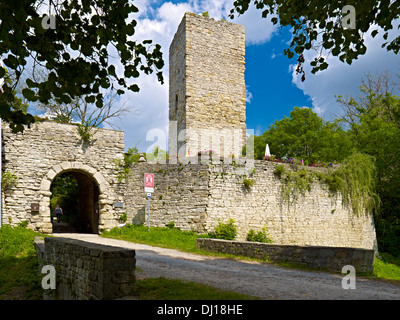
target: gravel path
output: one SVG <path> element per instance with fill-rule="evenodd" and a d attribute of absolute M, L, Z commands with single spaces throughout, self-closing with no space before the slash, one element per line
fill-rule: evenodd
<path fill-rule="evenodd" d="M 173 279 L 189 280 L 214 286 L 223 289 L 246 294 L 264 299 L 279 299 L 289 300 L 322 299 L 327 300 L 342 299 L 370 299 L 387 300 L 400 299 L 400 286 L 386 282 L 356 278 L 356 289 L 342 289 L 342 280 L 345 275 L 289 269 L 256 262 L 239 261 L 186 253 L 175 250 L 156 247 L 119 240 L 102 238 L 97 235 L 89 234 L 52 234 L 61 237 L 72 238 L 107 245 L 136 249 L 137 278 L 162 277 Z"/>

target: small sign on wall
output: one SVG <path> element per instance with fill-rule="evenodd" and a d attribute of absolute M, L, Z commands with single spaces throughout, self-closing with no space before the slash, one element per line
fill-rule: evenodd
<path fill-rule="evenodd" d="M 40 210 L 40 208 L 39 203 L 31 203 L 31 212 L 39 212 Z"/>
<path fill-rule="evenodd" d="M 145 173 L 144 180 L 145 187 L 145 191 L 146 193 L 150 193 L 154 192 L 154 174 Z"/>
<path fill-rule="evenodd" d="M 114 202 L 113 206 L 115 207 L 113 208 L 123 208 L 123 202 Z"/>

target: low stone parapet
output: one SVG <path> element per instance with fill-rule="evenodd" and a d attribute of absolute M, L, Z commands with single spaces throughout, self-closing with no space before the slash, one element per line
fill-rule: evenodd
<path fill-rule="evenodd" d="M 373 266 L 375 254 L 374 250 L 341 247 L 313 246 L 280 245 L 276 244 L 242 241 L 232 241 L 216 239 L 199 238 L 196 245 L 200 249 L 212 252 L 225 253 L 261 259 L 273 262 L 289 262 L 306 266 L 312 268 L 327 270 L 335 272 L 341 272 L 343 267 L 347 265 L 353 266 L 357 272 L 373 272 Z"/>
<path fill-rule="evenodd" d="M 47 237 L 43 240 L 36 239 L 35 241 L 41 270 L 44 265 L 53 266 L 55 271 L 55 289 L 47 289 L 44 298 L 50 300 L 107 300 L 120 298 L 134 295 L 135 289 L 135 269 L 136 265 L 135 250 L 96 244 L 72 239 Z"/>

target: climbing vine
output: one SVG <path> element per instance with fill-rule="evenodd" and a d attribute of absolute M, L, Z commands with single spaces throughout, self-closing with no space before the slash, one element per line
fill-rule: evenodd
<path fill-rule="evenodd" d="M 325 172 L 315 172 L 305 169 L 298 170 L 298 166 L 292 166 L 292 171 L 287 170 L 284 165 L 277 165 L 273 173 L 282 181 L 282 196 L 285 201 L 290 202 L 290 197 L 294 202 L 300 194 L 304 195 L 306 191 L 312 191 L 312 185 L 316 179 L 326 185 L 330 193 L 333 195 L 340 193 L 342 197 L 342 203 L 346 206 L 351 206 L 353 211 L 357 216 L 364 208 L 368 211 L 377 211 L 379 208 L 380 200 L 375 191 L 374 177 L 376 172 L 373 160 L 370 156 L 363 154 L 355 153 L 344 160 L 343 164 L 336 169 Z"/>
<path fill-rule="evenodd" d="M 94 130 L 94 127 L 90 125 L 89 121 L 85 121 L 85 123 L 79 124 L 77 124 L 78 130 L 78 134 L 79 134 L 81 138 L 83 143 L 86 143 L 90 141 L 94 135 L 97 130 Z"/>
<path fill-rule="evenodd" d="M 298 171 L 287 171 L 284 165 L 278 165 L 275 169 L 274 174 L 280 178 L 282 182 L 282 193 L 283 199 L 289 203 L 291 197 L 293 202 L 299 198 L 297 197 L 301 194 L 304 195 L 306 191 L 311 191 L 312 185 L 314 178 L 313 174 L 309 170 L 305 169 Z M 298 168 L 294 166 L 295 170 Z"/>
<path fill-rule="evenodd" d="M 118 169 L 117 178 L 120 184 L 121 183 L 125 180 L 126 181 L 127 181 L 130 175 L 133 163 L 137 163 L 140 155 L 138 153 L 138 149 L 135 147 L 131 148 L 129 148 L 127 152 L 123 154 L 123 159 L 113 159 L 112 161 L 114 164 L 117 171 Z"/>
<path fill-rule="evenodd" d="M 9 190 L 14 187 L 16 186 L 18 179 L 17 175 L 14 172 L 6 171 L 2 173 L 1 188 L 3 192 Z"/>
<path fill-rule="evenodd" d="M 340 192 L 343 204 L 351 206 L 355 214 L 359 214 L 364 207 L 368 211 L 378 211 L 380 206 L 380 199 L 375 190 L 375 181 L 376 169 L 372 157 L 359 153 L 355 153 L 347 158 L 342 166 L 331 172 L 325 177 L 324 182 L 329 186 L 329 191 L 335 193 Z"/>

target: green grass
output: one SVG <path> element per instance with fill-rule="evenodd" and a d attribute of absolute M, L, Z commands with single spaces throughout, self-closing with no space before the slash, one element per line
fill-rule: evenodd
<path fill-rule="evenodd" d="M 400 257 L 394 257 L 388 254 L 383 253 L 381 259 L 375 259 L 374 268 L 374 274 L 377 278 L 400 281 Z"/>
<path fill-rule="evenodd" d="M 119 228 L 114 228 L 108 232 L 104 232 L 101 236 L 105 237 L 124 240 L 161 247 L 181 250 L 182 251 L 194 253 L 203 253 L 205 252 L 196 248 L 196 240 L 200 235 L 191 231 L 182 231 L 176 228 L 168 228 L 152 227 L 149 232 L 147 226 L 137 225 L 128 225 L 123 228 L 122 233 Z"/>
<path fill-rule="evenodd" d="M 7 225 L 0 227 L 0 299 L 23 299 L 27 300 L 32 299 L 40 299 L 42 294 L 42 289 L 38 277 L 38 262 L 33 241 L 36 236 L 41 235 L 32 231 L 22 227 L 13 228 Z"/>
<path fill-rule="evenodd" d="M 210 252 L 196 247 L 196 239 L 208 237 L 206 234 L 201 234 L 191 231 L 182 231 L 177 228 L 159 227 L 152 227 L 149 232 L 147 226 L 139 225 L 128 225 L 123 228 L 122 234 L 120 228 L 114 228 L 107 232 L 104 232 L 101 236 L 103 237 L 129 241 L 137 243 L 145 244 L 160 247 L 179 250 L 185 252 L 193 253 L 212 256 L 217 256 L 223 258 L 239 258 L 245 260 L 252 260 L 263 261 L 243 256 L 236 256 L 231 254 Z"/>

